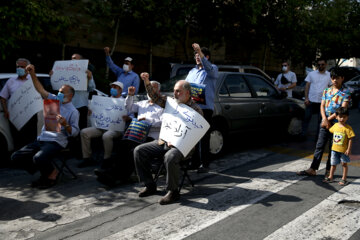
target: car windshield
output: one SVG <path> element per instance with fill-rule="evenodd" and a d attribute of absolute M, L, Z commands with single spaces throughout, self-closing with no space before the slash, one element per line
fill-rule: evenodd
<path fill-rule="evenodd" d="M 172 78 L 161 84 L 161 92 L 173 92 L 174 86 L 177 81 L 181 80 L 185 80 L 187 75 L 187 74 L 183 75 L 179 75 Z"/>

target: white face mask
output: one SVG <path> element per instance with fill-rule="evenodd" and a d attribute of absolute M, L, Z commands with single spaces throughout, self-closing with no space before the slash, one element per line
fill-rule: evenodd
<path fill-rule="evenodd" d="M 125 72 L 129 72 L 130 68 L 129 70 L 129 65 L 125 64 L 123 65 L 123 69 Z"/>
<path fill-rule="evenodd" d="M 283 72 L 286 72 L 287 70 L 287 66 L 283 66 L 282 69 Z"/>

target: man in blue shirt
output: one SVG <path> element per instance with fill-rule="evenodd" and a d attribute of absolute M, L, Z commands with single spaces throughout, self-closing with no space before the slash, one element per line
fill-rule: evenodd
<path fill-rule="evenodd" d="M 29 65 L 25 68 L 31 76 L 35 88 L 44 99 L 56 99 L 60 101 L 60 114 L 56 115 L 56 120 L 61 126 L 60 132 L 46 130 L 44 125 L 41 134 L 38 136 L 36 141 L 25 146 L 16 152 L 12 154 L 11 159 L 16 165 L 27 170 L 30 174 L 34 174 L 38 170 L 40 171 L 41 175 L 40 179 L 32 183 L 32 187 L 37 187 L 42 189 L 51 187 L 56 184 L 56 180 L 58 172 L 57 171 L 52 164 L 52 158 L 56 156 L 61 150 L 67 146 L 68 142 L 68 137 L 72 136 L 73 137 L 79 133 L 79 128 L 78 124 L 79 118 L 79 113 L 72 103 L 72 99 L 75 92 L 73 88 L 68 85 L 64 85 L 60 88 L 57 96 L 46 91 L 37 78 L 35 73 L 35 69 L 33 65 Z"/>
<path fill-rule="evenodd" d="M 208 122 L 211 125 L 212 116 L 214 107 L 214 99 L 216 83 L 218 76 L 218 69 L 216 65 L 212 64 L 209 60 L 211 55 L 209 49 L 205 48 L 200 48 L 199 44 L 195 43 L 192 46 L 194 50 L 195 56 L 196 66 L 191 70 L 186 78 L 186 81 L 206 86 L 205 87 L 205 104 L 199 103 L 198 104 L 201 108 L 204 114 L 204 117 Z M 202 165 L 199 169 L 199 172 L 207 172 L 209 165 L 209 148 L 210 132 L 211 126 L 210 128 L 201 141 L 201 154 L 200 158 Z"/>
<path fill-rule="evenodd" d="M 122 68 L 116 65 L 112 60 L 110 56 L 110 51 L 109 47 L 105 47 L 104 49 L 106 57 L 106 62 L 109 68 L 113 71 L 117 78 L 117 81 L 122 82 L 124 86 L 122 94 L 123 97 L 126 97 L 128 88 L 132 86 L 135 87 L 136 90 L 135 95 L 136 93 L 137 95 L 140 84 L 140 80 L 138 74 L 137 74 L 131 70 L 134 68 L 133 60 L 131 57 L 127 57 L 124 59 L 124 63 Z"/>

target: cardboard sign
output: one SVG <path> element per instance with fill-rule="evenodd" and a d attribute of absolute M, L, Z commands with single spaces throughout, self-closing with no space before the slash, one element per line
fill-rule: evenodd
<path fill-rule="evenodd" d="M 151 126 L 151 124 L 149 124 L 144 121 L 138 121 L 138 120 L 134 118 L 131 122 L 124 135 L 123 139 L 125 139 L 133 141 L 140 143 L 142 143 L 146 141 L 148 133 L 149 133 Z"/>
<path fill-rule="evenodd" d="M 182 154 L 186 157 L 191 150 L 206 133 L 210 126 L 208 122 L 197 112 L 195 110 L 184 104 L 178 104 L 175 99 L 168 97 L 167 99 L 166 106 L 164 111 L 160 134 L 159 138 L 174 146 L 180 150 Z"/>
<path fill-rule="evenodd" d="M 91 102 L 91 112 L 92 110 L 91 118 L 91 122 L 94 127 L 107 130 L 124 131 L 125 126 L 125 122 L 123 121 L 122 116 L 127 115 L 127 112 L 125 108 L 125 100 L 122 98 L 117 98 L 105 97 L 94 95 Z"/>
<path fill-rule="evenodd" d="M 201 84 L 194 83 L 190 83 L 191 87 L 191 95 L 192 99 L 197 103 L 206 105 L 205 89 L 205 85 Z"/>
<path fill-rule="evenodd" d="M 60 104 L 59 100 L 49 99 L 44 99 L 43 109 L 44 119 L 44 123 L 45 129 L 46 131 L 59 132 L 61 131 L 61 126 L 59 122 L 57 121 L 56 117 L 59 113 L 60 115 Z"/>
<path fill-rule="evenodd" d="M 87 76 L 86 71 L 88 68 L 88 60 L 68 60 L 66 61 L 56 61 L 52 69 L 53 73 L 51 77 L 51 85 L 54 90 L 58 90 L 62 85 L 66 84 L 72 86 L 76 90 L 87 91 Z"/>
<path fill-rule="evenodd" d="M 10 120 L 15 127 L 19 130 L 30 120 L 33 115 L 42 110 L 43 103 L 42 98 L 39 93 L 35 89 L 32 80 L 28 80 L 23 83 L 21 87 L 16 90 L 9 100 L 8 105 L 8 109 L 10 117 L 9 121 Z"/>

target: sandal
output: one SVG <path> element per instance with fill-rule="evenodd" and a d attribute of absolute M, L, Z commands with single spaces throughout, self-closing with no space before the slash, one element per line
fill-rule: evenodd
<path fill-rule="evenodd" d="M 301 176 L 316 176 L 316 174 L 310 173 L 306 170 L 301 171 L 295 173 L 298 175 Z"/>
<path fill-rule="evenodd" d="M 342 179 L 338 184 L 342 186 L 345 186 L 349 184 L 349 182 L 345 180 Z"/>
<path fill-rule="evenodd" d="M 324 177 L 326 178 L 322 181 L 325 183 L 332 183 L 333 181 L 333 179 L 328 178 L 330 177 Z"/>

